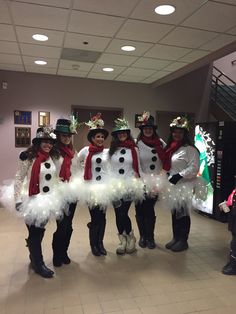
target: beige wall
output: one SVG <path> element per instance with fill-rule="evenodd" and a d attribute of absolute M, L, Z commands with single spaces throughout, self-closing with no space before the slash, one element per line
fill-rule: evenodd
<path fill-rule="evenodd" d="M 202 100 L 209 68 L 205 67 L 157 88 L 142 84 L 128 83 L 89 79 L 84 79 L 38 74 L 4 71 L 0 71 L 0 82 L 6 81 L 8 84 L 8 90 L 3 90 L 0 85 L 0 140 L 2 147 L 2 152 L 0 156 L 1 169 L 0 176 L 0 182 L 5 179 L 12 178 L 15 172 L 19 153 L 22 149 L 15 148 L 14 137 L 14 131 L 13 110 L 23 110 L 32 111 L 32 121 L 31 132 L 33 137 L 36 131 L 38 121 L 38 111 L 50 111 L 51 115 L 51 122 L 54 126 L 57 119 L 62 117 L 67 118 L 71 110 L 71 105 L 81 106 L 109 108 L 123 108 L 125 117 L 129 120 L 134 136 L 137 136 L 138 130 L 134 128 L 134 117 L 135 113 L 141 113 L 144 109 L 149 111 L 155 116 L 156 111 L 161 111 L 192 112 L 197 114 Z"/>

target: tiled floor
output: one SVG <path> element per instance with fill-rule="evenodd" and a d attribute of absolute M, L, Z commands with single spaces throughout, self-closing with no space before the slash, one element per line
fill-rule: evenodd
<path fill-rule="evenodd" d="M 156 238 L 159 246 L 154 250 L 140 249 L 134 255 L 118 256 L 114 252 L 118 241 L 116 233 L 113 210 L 108 210 L 105 244 L 108 251 L 108 257 L 95 257 L 91 255 L 88 242 L 88 231 L 86 225 L 89 216 L 87 210 L 78 206 L 74 222 L 74 231 L 70 249 L 70 255 L 73 261 L 70 265 L 55 270 L 56 276 L 52 279 L 43 279 L 28 269 L 28 253 L 25 246 L 24 240 L 27 234 L 23 223 L 4 211 L 0 208 L 0 314 L 91 314 L 95 313 L 132 314 L 149 314 L 153 313 L 164 314 L 194 313 L 211 314 L 223 314 L 236 313 L 236 277 L 222 275 L 220 271 L 226 260 L 230 236 L 226 225 L 196 214 L 192 214 L 192 224 L 189 250 L 181 253 L 173 253 L 165 249 L 164 245 L 171 237 L 170 214 L 157 209 L 158 222 L 156 230 Z M 55 228 L 55 223 L 49 223 L 43 243 L 45 262 L 52 268 L 52 255 L 51 244 L 52 234 Z M 134 208 L 130 211 L 136 236 L 137 229 L 134 217 Z"/>

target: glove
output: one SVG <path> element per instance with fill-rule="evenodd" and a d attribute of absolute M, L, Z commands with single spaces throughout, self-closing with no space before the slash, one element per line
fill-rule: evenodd
<path fill-rule="evenodd" d="M 176 185 L 178 181 L 182 178 L 184 178 L 178 173 L 174 175 L 169 179 L 169 182 L 175 185 Z"/>
<path fill-rule="evenodd" d="M 21 207 L 22 202 L 19 202 L 15 204 L 15 208 L 17 212 L 18 211 L 20 210 L 20 205 Z"/>

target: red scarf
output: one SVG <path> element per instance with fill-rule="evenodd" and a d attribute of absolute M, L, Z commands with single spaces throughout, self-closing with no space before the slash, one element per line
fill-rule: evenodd
<path fill-rule="evenodd" d="M 40 149 L 37 154 L 37 156 L 33 164 L 31 172 L 31 176 L 29 186 L 29 196 L 35 195 L 40 193 L 39 184 L 39 177 L 41 165 L 41 163 L 46 161 L 49 157 L 49 153 L 47 153 Z"/>
<path fill-rule="evenodd" d="M 163 169 L 167 171 L 169 171 L 171 167 L 171 158 L 174 152 L 178 150 L 182 145 L 182 142 L 180 141 L 172 141 L 168 148 L 165 151 L 165 158 L 163 164 Z"/>
<path fill-rule="evenodd" d="M 104 146 L 101 146 L 101 147 L 91 144 L 90 143 L 89 149 L 89 153 L 87 157 L 85 162 L 84 175 L 84 180 L 91 180 L 92 178 L 92 159 L 93 155 L 99 152 L 102 152 L 104 148 Z"/>
<path fill-rule="evenodd" d="M 138 176 L 139 178 L 140 176 L 138 162 L 138 157 L 137 152 L 135 148 L 136 146 L 134 142 L 135 141 L 129 140 L 125 140 L 127 141 L 121 142 L 119 143 L 119 147 L 123 147 L 131 149 L 132 158 L 133 162 L 133 169 Z"/>
<path fill-rule="evenodd" d="M 63 181 L 69 181 L 71 174 L 71 161 L 74 156 L 75 152 L 68 146 L 67 146 L 60 144 L 59 147 L 60 152 L 63 158 L 63 160 L 60 171 L 59 176 L 62 180 Z"/>
<path fill-rule="evenodd" d="M 165 150 L 164 152 L 163 146 L 159 138 L 160 137 L 147 137 L 143 135 L 142 134 L 141 139 L 143 142 L 145 144 L 150 147 L 154 147 L 157 152 L 159 159 L 163 162 L 164 162 L 165 154 Z"/>

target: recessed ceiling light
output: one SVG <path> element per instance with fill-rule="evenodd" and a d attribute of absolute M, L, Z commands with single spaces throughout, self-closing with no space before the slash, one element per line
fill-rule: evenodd
<path fill-rule="evenodd" d="M 48 63 L 46 61 L 42 60 L 38 60 L 34 61 L 35 64 L 40 65 L 45 65 Z"/>
<path fill-rule="evenodd" d="M 125 45 L 127 46 L 123 46 L 120 48 L 124 51 L 126 51 L 130 52 L 135 50 L 136 48 L 135 47 L 130 45 Z"/>
<path fill-rule="evenodd" d="M 171 5 L 160 5 L 155 8 L 155 12 L 160 15 L 167 15 L 171 14 L 175 11 L 175 7 Z"/>
<path fill-rule="evenodd" d="M 48 36 L 41 34 L 35 34 L 31 37 L 35 40 L 38 41 L 47 41 L 48 40 Z"/>
<path fill-rule="evenodd" d="M 110 72 L 114 71 L 114 68 L 106 67 L 102 69 L 102 70 L 106 72 Z"/>

